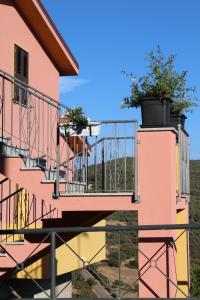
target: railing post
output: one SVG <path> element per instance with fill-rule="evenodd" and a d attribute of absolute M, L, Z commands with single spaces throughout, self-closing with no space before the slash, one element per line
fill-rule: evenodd
<path fill-rule="evenodd" d="M 179 184 L 178 189 L 178 199 L 179 203 L 181 201 L 182 189 L 182 137 L 181 126 L 182 125 L 178 124 L 178 186 Z"/>
<path fill-rule="evenodd" d="M 95 142 L 94 155 L 94 189 L 96 193 L 97 190 L 97 145 Z M 97 141 L 97 136 L 96 138 L 96 143 Z"/>
<path fill-rule="evenodd" d="M 119 230 L 118 235 L 118 264 L 119 272 L 119 276 L 118 281 L 119 279 L 118 292 L 118 299 L 121 299 L 121 233 Z"/>
<path fill-rule="evenodd" d="M 60 177 L 59 179 L 60 175 L 59 173 L 60 167 L 60 133 L 59 129 L 60 117 L 60 106 L 58 106 L 57 111 L 57 128 L 56 145 L 56 176 L 55 187 L 54 198 L 59 198 L 59 183 Z"/>
<path fill-rule="evenodd" d="M 135 201 L 140 201 L 140 198 L 138 194 L 138 137 L 137 132 L 138 128 L 138 124 L 136 121 L 134 124 L 134 149 L 135 155 L 134 172 L 134 183 L 135 187 L 134 185 L 135 195 Z"/>
<path fill-rule="evenodd" d="M 86 145 L 85 136 L 83 136 L 82 139 L 83 144 L 82 149 L 82 157 L 83 161 L 82 168 L 82 179 L 83 183 L 86 183 Z"/>
<path fill-rule="evenodd" d="M 104 140 L 102 143 L 102 191 L 105 191 L 105 168 L 104 153 Z"/>
<path fill-rule="evenodd" d="M 50 276 L 51 284 L 50 282 L 51 286 L 51 298 L 49 299 L 55 299 L 55 294 L 56 278 L 56 262 L 55 251 L 56 247 L 55 236 L 55 232 L 51 232 L 51 242 L 50 257 L 51 273 L 51 278 Z"/>
<path fill-rule="evenodd" d="M 1 123 L 2 127 L 2 133 L 1 137 L 2 135 L 2 139 L 3 141 L 4 131 L 4 116 L 5 118 L 4 114 L 4 110 L 5 102 L 4 104 L 5 100 L 5 80 L 2 76 L 2 100 L 1 98 L 2 104 L 1 108 L 2 120 L 2 125 Z"/>

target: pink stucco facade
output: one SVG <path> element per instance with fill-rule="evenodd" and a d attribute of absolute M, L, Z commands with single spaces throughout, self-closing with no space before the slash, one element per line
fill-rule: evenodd
<path fill-rule="evenodd" d="M 59 73 L 41 45 L 38 41 L 36 37 L 29 28 L 21 16 L 13 5 L 13 1 L 8 0 L 4 1 L 0 1 L 1 8 L 0 11 L 0 18 L 1 22 L 0 31 L 0 46 L 1 44 L 0 53 L 1 60 L 0 69 L 1 69 L 14 76 L 14 45 L 16 44 L 25 50 L 29 53 L 29 84 L 44 93 L 58 100 L 59 94 Z"/>
<path fill-rule="evenodd" d="M 177 210 L 181 208 L 188 212 L 188 200 L 183 197 L 181 203 L 177 202 L 177 178 L 176 161 L 177 157 L 176 152 L 176 132 L 171 129 L 155 129 L 139 130 L 138 135 L 138 193 L 140 197 L 140 202 L 138 212 L 138 221 L 139 225 L 177 224 Z M 139 284 L 139 293 L 140 297 L 149 298 L 155 298 L 176 297 L 177 291 L 177 255 L 176 242 L 177 234 L 176 230 L 163 230 L 151 231 L 139 231 L 139 276 L 141 276 Z"/>
<path fill-rule="evenodd" d="M 59 102 L 59 72 L 46 51 L 30 28 L 16 8 L 13 1 L 7 0 L 0 0 L 1 7 L 0 12 L 1 25 L 0 32 L 0 43 L 2 46 L 0 49 L 0 57 L 3 58 L 0 62 L 0 70 L 4 71 L 14 77 L 14 46 L 16 45 L 27 51 L 29 56 L 28 71 L 28 84 L 43 93 Z M 5 86 L 4 93 L 5 100 L 4 111 L 4 128 L 6 137 L 12 137 L 12 144 L 25 148 L 29 148 L 33 157 L 47 155 L 48 164 L 53 167 L 55 166 L 56 154 L 57 115 L 57 111 L 55 107 L 43 101 L 41 95 L 35 97 L 34 94 L 28 94 L 28 107 L 21 107 L 17 102 L 13 101 L 14 95 L 14 87 L 9 81 L 5 80 L 4 85 Z M 66 155 L 71 151 L 67 146 L 66 142 L 60 135 L 61 153 L 61 162 L 66 160 Z M 1 98 L 3 97 L 2 90 L 3 82 L 1 77 L 0 79 Z M 30 129 L 28 133 L 27 128 Z"/>

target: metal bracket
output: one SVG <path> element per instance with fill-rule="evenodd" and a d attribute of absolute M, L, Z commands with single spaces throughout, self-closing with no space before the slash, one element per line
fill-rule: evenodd
<path fill-rule="evenodd" d="M 140 195 L 135 195 L 134 199 L 133 197 L 133 202 L 137 204 L 140 204 L 141 202 L 141 200 Z"/>

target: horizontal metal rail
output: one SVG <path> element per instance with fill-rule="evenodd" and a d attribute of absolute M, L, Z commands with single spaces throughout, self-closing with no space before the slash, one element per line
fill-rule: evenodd
<path fill-rule="evenodd" d="M 185 230 L 191 230 L 200 229 L 200 224 L 165 224 L 161 225 L 144 225 L 122 226 L 109 226 L 87 227 L 78 227 L 56 228 L 47 228 L 29 229 L 25 229 L 9 230 L 1 229 L 0 232 L 2 235 L 7 233 L 12 234 L 34 234 L 49 233 L 53 232 L 62 233 L 71 233 L 92 232 L 118 232 L 143 231 L 147 231 L 168 230 L 176 230 L 180 229 Z"/>
<path fill-rule="evenodd" d="M 135 119 L 131 119 L 133 120 L 103 120 L 97 121 L 101 124 L 108 124 L 111 123 L 109 124 L 122 123 L 126 123 L 124 124 L 129 123 L 135 123 L 139 122 Z"/>
<path fill-rule="evenodd" d="M 30 85 L 28 85 L 18 79 L 13 77 L 13 76 L 2 70 L 0 70 L 0 77 L 1 77 L 14 84 L 18 86 L 36 96 L 41 96 L 44 101 L 50 104 L 52 104 L 52 106 L 59 108 L 59 106 L 60 106 L 67 109 L 70 108 L 65 105 L 59 102 L 53 98 L 46 94 L 33 87 Z"/>

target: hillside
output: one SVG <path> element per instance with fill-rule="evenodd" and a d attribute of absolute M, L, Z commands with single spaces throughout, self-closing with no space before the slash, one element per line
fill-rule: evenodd
<path fill-rule="evenodd" d="M 190 223 L 199 223 L 200 221 L 200 160 L 191 160 L 190 163 L 190 183 L 191 193 L 190 212 Z"/>

